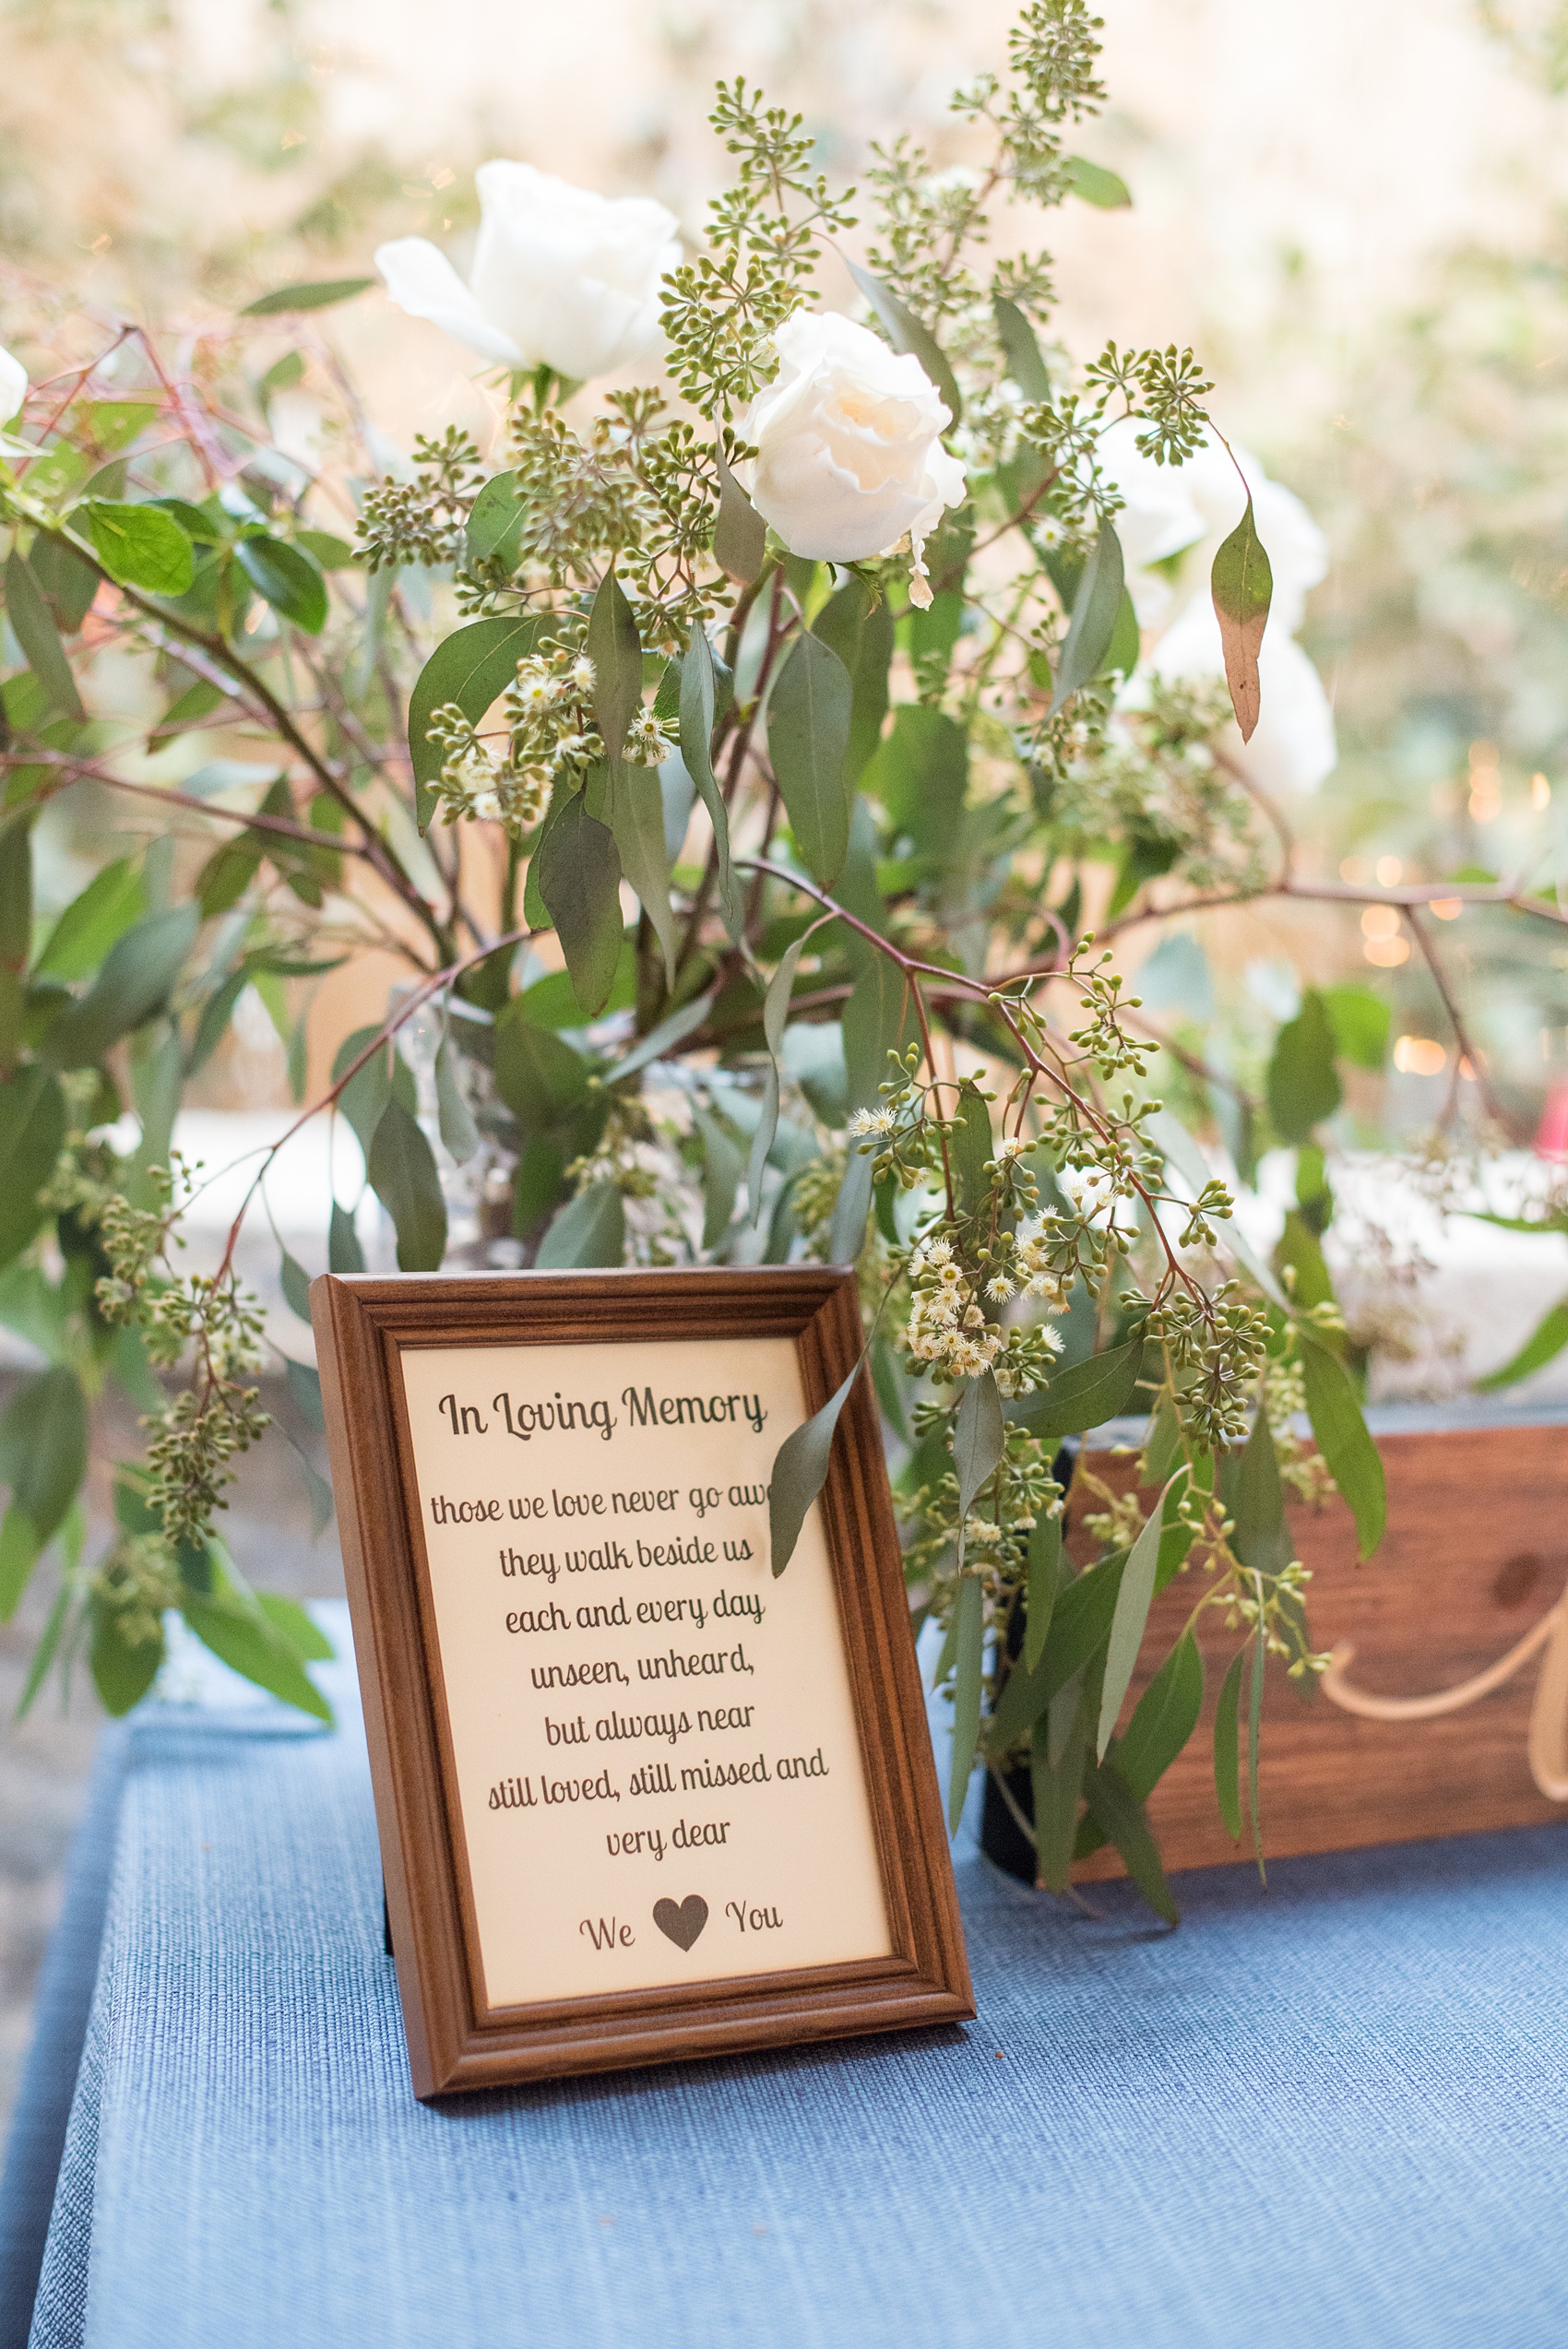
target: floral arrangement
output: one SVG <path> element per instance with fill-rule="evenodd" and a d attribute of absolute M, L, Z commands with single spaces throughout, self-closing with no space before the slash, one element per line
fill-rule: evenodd
<path fill-rule="evenodd" d="M 954 1697 L 953 1821 L 983 1757 L 1053 1888 L 1106 1840 L 1161 1914 L 1174 1913 L 1144 1805 L 1200 1717 L 1203 1618 L 1234 1634 L 1214 1734 L 1218 1802 L 1236 1836 L 1254 1789 L 1265 1657 L 1309 1694 L 1317 1670 L 1284 1500 L 1342 1492 L 1369 1556 L 1383 1530 L 1383 1482 L 1322 1248 L 1341 1067 L 1386 1050 L 1386 1011 L 1364 990 L 1307 991 L 1275 1038 L 1262 1098 L 1155 1026 L 1117 965 L 1134 926 L 1277 894 L 1378 899 L 1421 937 L 1424 894 L 1311 883 L 1294 869 L 1284 804 L 1333 764 L 1332 721 L 1296 630 L 1325 552 L 1305 509 L 1218 432 L 1192 352 L 1114 345 L 1079 364 L 1051 338 L 1049 255 L 992 249 L 1008 208 L 1126 198 L 1068 139 L 1100 105 L 1095 20 L 1078 0 L 1030 0 L 1008 56 L 954 99 L 977 161 L 942 172 L 907 137 L 873 153 L 862 199 L 828 188 L 800 125 L 737 81 L 711 117 L 734 165 L 694 255 L 661 205 L 588 195 L 519 162 L 487 163 L 469 279 L 421 238 L 380 248 L 386 292 L 480 360 L 502 410 L 495 456 L 453 430 L 388 470 L 317 314 L 374 280 L 286 287 L 168 353 L 150 333 L 54 318 L 45 364 L 0 356 L 6 622 L 0 853 L 0 1318 L 45 1355 L 0 1422 L 0 1613 L 47 1552 L 59 1585 L 26 1698 L 82 1649 L 111 1711 L 151 1685 L 171 1608 L 240 1671 L 314 1711 L 309 1619 L 243 1583 L 217 1528 L 233 1458 L 263 1433 L 264 1321 L 227 1248 L 211 1272 L 181 1272 L 180 1221 L 199 1173 L 170 1154 L 174 1116 L 254 990 L 285 1038 L 303 1122 L 327 1109 L 354 1130 L 401 1264 L 854 1262 L 903 1520 L 913 1619 L 942 1627 L 936 1679 Z M 142 813 L 148 835 L 46 923 L 31 917 L 32 841 L 54 802 L 94 790 Z M 325 1096 L 304 1098 L 307 1017 L 321 976 L 374 949 L 407 970 L 382 1022 L 341 1039 Z M 113 1538 L 89 1560 L 80 1495 L 95 1405 L 113 1380 L 145 1415 L 145 1455 L 116 1466 Z M 1269 1262 L 1241 1237 L 1222 1149 L 1244 1178 L 1266 1140 L 1296 1149 L 1298 1206 Z M 821 1485 L 846 1387 L 781 1449 L 771 1490 L 776 1573 Z M 1117 1494 L 1074 1463 L 1074 1439 L 1128 1413 L 1145 1419 L 1136 1491 Z M 1188 1628 L 1130 1703 L 1152 1596 L 1179 1574 L 1193 1592 Z M 362 1266 L 352 1204 L 333 1204 L 328 1263 Z M 306 457 L 275 426 L 303 392 L 318 422 Z M 303 1318 L 306 1272 L 283 1251 L 282 1294 Z M 318 1412 L 313 1370 L 290 1360 L 295 1396 Z M 252 1206 L 285 1138 L 254 1166 Z"/>

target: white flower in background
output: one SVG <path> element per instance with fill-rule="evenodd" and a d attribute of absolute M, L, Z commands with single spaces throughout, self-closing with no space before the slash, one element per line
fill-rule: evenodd
<path fill-rule="evenodd" d="M 444 253 L 425 238 L 409 237 L 384 243 L 374 256 L 393 300 L 410 314 L 431 320 L 483 358 L 526 371 L 546 364 L 563 378 L 582 382 L 647 361 L 661 350 L 659 285 L 680 258 L 674 215 L 647 198 L 610 199 L 516 161 L 491 160 L 475 174 L 482 213 L 469 279 L 466 286 Z"/>
<path fill-rule="evenodd" d="M 923 541 L 946 508 L 961 504 L 967 492 L 963 466 L 940 443 L 950 414 L 915 357 L 893 352 L 866 328 L 839 314 L 798 313 L 778 328 L 773 338 L 781 362 L 778 377 L 753 401 L 745 435 L 758 449 L 748 484 L 753 504 L 793 553 L 809 559 L 848 563 L 889 553 L 908 533 L 916 563 L 910 599 L 926 606 L 932 596 L 923 565 Z"/>
<path fill-rule="evenodd" d="M 1100 442 L 1100 464 L 1127 503 L 1116 524 L 1128 565 L 1128 584 L 1141 623 L 1155 624 L 1175 605 L 1147 664 L 1158 676 L 1185 680 L 1224 677 L 1223 649 L 1208 583 L 1213 556 L 1244 513 L 1246 491 L 1226 449 L 1211 439 L 1180 468 L 1158 466 L 1134 447 L 1140 425 L 1127 419 L 1111 427 Z M 1235 459 L 1253 498 L 1257 530 L 1270 559 L 1274 595 L 1258 661 L 1263 708 L 1250 743 L 1230 729 L 1226 753 L 1254 784 L 1266 790 L 1315 790 L 1336 762 L 1333 715 L 1318 672 L 1293 637 L 1304 616 L 1307 593 L 1327 572 L 1326 538 L 1298 496 L 1268 476 L 1251 454 L 1237 447 Z M 1146 567 L 1189 550 L 1174 590 Z"/>
<path fill-rule="evenodd" d="M 23 404 L 29 386 L 28 373 L 21 362 L 4 346 L 0 346 L 0 428 L 7 425 L 16 418 Z"/>

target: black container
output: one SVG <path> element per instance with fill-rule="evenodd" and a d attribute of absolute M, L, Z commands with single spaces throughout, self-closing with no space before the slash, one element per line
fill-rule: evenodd
<path fill-rule="evenodd" d="M 980 1832 L 981 1851 L 1004 1870 L 1032 1886 L 1038 1881 L 1036 1849 L 1021 1831 L 998 1784 L 995 1773 L 987 1767 Z M 1007 1792 L 1024 1819 L 1033 1825 L 1034 1816 L 1032 1776 L 1027 1765 L 1004 1773 Z M 1008 1621 L 1004 1650 L 1010 1666 L 1022 1652 L 1026 1625 L 1026 1609 L 1021 1595 Z M 1074 1442 L 1063 1446 L 1053 1463 L 1052 1475 L 1063 1489 L 1069 1489 L 1078 1446 Z M 1063 1537 L 1068 1527 L 1063 1518 Z"/>

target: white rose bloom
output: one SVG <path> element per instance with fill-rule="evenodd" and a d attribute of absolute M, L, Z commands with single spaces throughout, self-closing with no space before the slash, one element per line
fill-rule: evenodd
<path fill-rule="evenodd" d="M 431 320 L 483 358 L 529 371 L 544 364 L 564 378 L 583 382 L 647 361 L 661 350 L 659 286 L 681 257 L 674 216 L 651 198 L 609 199 L 520 163 L 492 160 L 475 174 L 482 215 L 468 286 L 444 254 L 425 238 L 408 237 L 381 245 L 374 257 L 393 300 L 410 314 Z"/>
<path fill-rule="evenodd" d="M 18 414 L 23 404 L 29 386 L 28 373 L 21 362 L 4 346 L 0 346 L 0 427 L 9 424 Z"/>
<path fill-rule="evenodd" d="M 895 353 L 866 328 L 837 314 L 800 312 L 779 327 L 773 338 L 781 362 L 778 375 L 753 402 L 744 432 L 758 449 L 748 485 L 754 505 L 793 553 L 809 559 L 849 563 L 890 552 L 908 532 L 916 561 L 910 599 L 923 606 L 932 600 L 922 562 L 923 542 L 945 508 L 961 504 L 968 492 L 962 464 L 941 445 L 940 435 L 952 418 L 915 357 Z"/>

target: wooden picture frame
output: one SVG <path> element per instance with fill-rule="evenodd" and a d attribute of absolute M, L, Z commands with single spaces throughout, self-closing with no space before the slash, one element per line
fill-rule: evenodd
<path fill-rule="evenodd" d="M 781 1579 L 754 1553 L 758 1465 L 842 1383 L 862 1346 L 854 1275 L 819 1267 L 318 1277 L 310 1290 L 398 1976 L 417 2096 L 965 2020 L 974 2010 L 874 1404 L 863 1378 L 841 1412 L 826 1487 Z M 714 1570 L 748 1614 L 734 1649 L 670 1650 L 669 1671 L 734 1667 L 755 1676 L 756 1703 L 695 1712 L 704 1725 L 757 1718 L 739 1763 L 735 1738 L 663 1738 L 694 1706 L 637 1715 L 625 1667 L 664 1669 L 663 1648 L 630 1655 L 647 1630 L 572 1634 L 585 1661 L 528 1667 L 532 1681 L 620 1674 L 608 1713 L 547 1695 L 564 1719 L 540 1713 L 520 1669 L 572 1620 L 627 1624 L 630 1594 L 677 1591 L 675 1576 L 718 1545 L 682 1531 L 659 1546 L 617 1517 L 589 1526 L 599 1548 L 559 1548 L 572 1529 L 547 1523 L 537 1552 L 507 1548 L 510 1518 L 452 1528 L 457 1509 L 489 1512 L 508 1470 L 530 1489 L 505 1499 L 513 1513 L 596 1505 L 546 1475 L 552 1458 L 609 1473 L 620 1457 L 669 1465 L 670 1487 L 599 1490 L 600 1509 L 656 1505 L 683 1527 L 685 1503 L 720 1491 L 750 1564 Z M 662 1761 L 643 1766 L 672 1799 L 632 1801 L 624 1756 L 594 1745 L 577 1778 L 553 1778 L 542 1747 L 482 1789 L 473 1763 L 543 1721 L 547 1738 L 633 1735 L 657 1718 Z M 707 1869 L 720 1891 L 752 1850 L 763 1892 L 704 1948 Z M 671 1396 L 638 1368 L 719 1367 L 722 1388 L 739 1363 L 747 1394 Z M 580 1950 L 564 1913 L 619 1846 L 624 1897 L 578 1919 Z M 660 1873 L 671 1809 L 683 1826 L 734 1845 Z M 681 1786 L 725 1783 L 724 1821 L 687 1821 L 670 1756 L 681 1757 Z M 561 1400 L 574 1381 L 613 1361 L 626 1403 Z M 731 1461 L 742 1483 L 685 1486 L 682 1460 Z M 812 1667 L 784 1679 L 770 1663 L 816 1625 Z M 491 1821 L 488 1811 L 522 1809 L 525 1796 L 578 1814 Z M 788 1870 L 789 1902 L 764 1898 L 767 1867 Z M 793 1704 L 815 1751 L 787 1755 Z M 565 1414 L 543 1449 L 549 1404 L 522 1399 L 528 1384 Z M 778 1784 L 785 1762 L 791 1777 L 835 1774 L 833 1787 Z M 557 1580 L 564 1564 L 605 1566 L 571 1587 Z M 491 1401 L 499 1349 L 507 1349 L 509 1383 Z M 646 1894 L 668 1883 L 655 1935 Z M 475 1465 L 457 1497 L 452 1461 Z"/>

